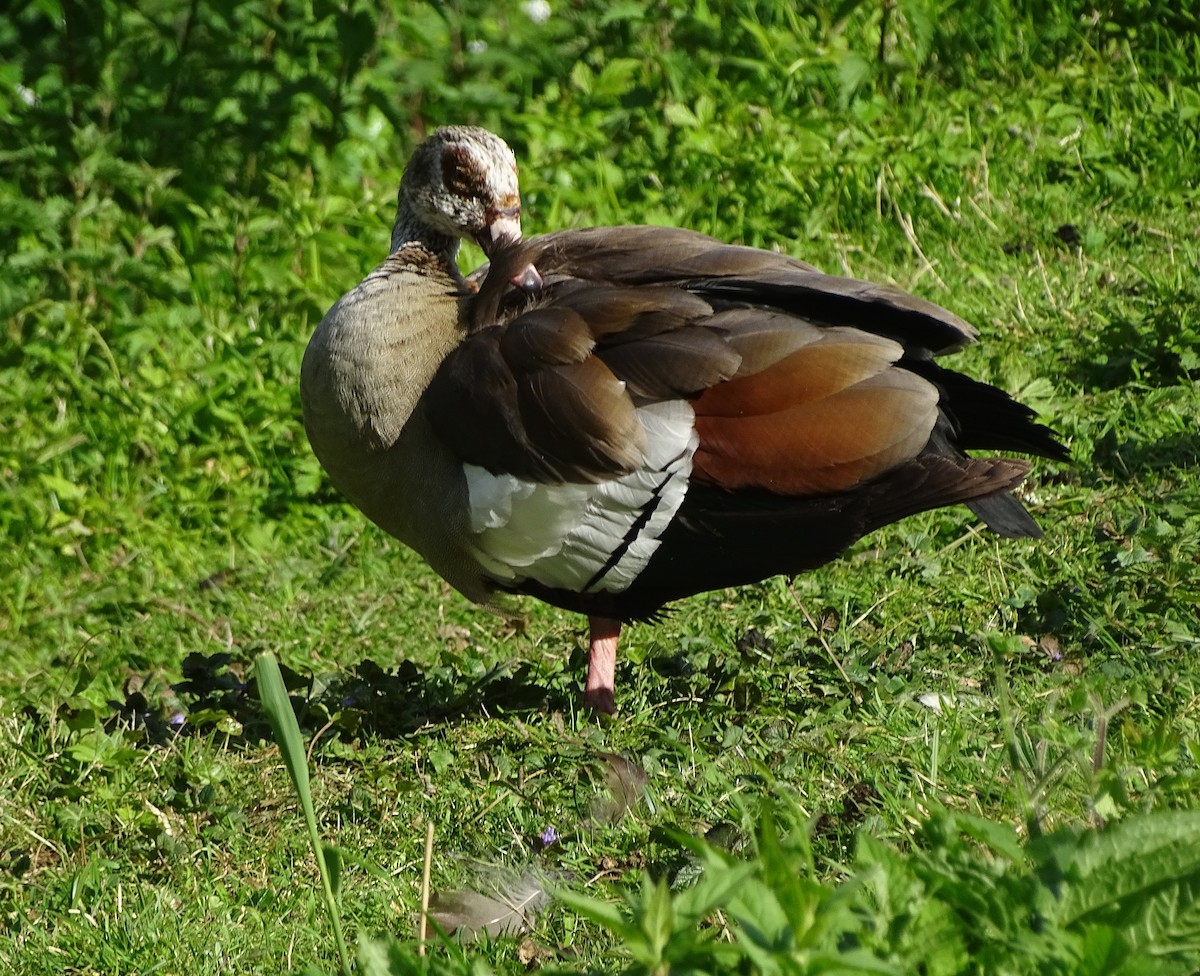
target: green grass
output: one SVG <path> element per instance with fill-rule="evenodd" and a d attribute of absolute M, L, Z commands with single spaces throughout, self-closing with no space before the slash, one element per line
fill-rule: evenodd
<path fill-rule="evenodd" d="M 0 962 L 16 974 L 334 970 L 338 964 L 306 831 L 253 684 L 252 661 L 264 651 L 280 659 L 312 757 L 312 796 L 322 836 L 345 852 L 339 904 L 349 939 L 391 933 L 411 966 L 426 823 L 435 823 L 434 890 L 487 888 L 488 878 L 537 866 L 574 891 L 612 902 L 642 890 L 642 872 L 677 880 L 706 832 L 754 864 L 764 797 L 782 809 L 817 904 L 847 878 L 933 879 L 931 862 L 1002 866 L 1014 849 L 940 825 L 986 821 L 1025 844 L 1165 811 L 1200 809 L 1200 237 L 1200 33 L 1194 14 L 1151 0 L 1031 9 L 931 0 L 826 5 L 556 5 L 544 25 L 500 4 L 283 3 L 23 5 L 0 25 L 0 518 L 7 554 L 0 562 Z M 1012 543 L 981 532 L 965 509 L 931 513 L 874 534 L 837 563 L 804 577 L 684 600 L 659 626 L 629 629 L 618 670 L 619 718 L 609 724 L 580 713 L 582 620 L 529 602 L 510 620 L 468 606 L 420 561 L 340 502 L 315 465 L 300 428 L 297 377 L 304 343 L 325 309 L 384 254 L 398 174 L 424 123 L 485 123 L 512 142 L 522 166 L 528 232 L 617 221 L 670 223 L 796 254 L 829 270 L 895 283 L 955 309 L 984 334 L 956 365 L 1030 402 L 1070 445 L 1071 464 L 1038 461 L 1026 492 L 1046 539 Z M 557 902 L 524 935 L 467 949 L 499 972 L 523 971 L 525 958 L 567 970 L 625 971 L 643 959 L 634 943 Z M 645 770 L 645 798 L 613 803 L 613 753 Z M 703 930 L 714 945 L 737 907 L 715 903 Z M 456 973 L 470 965 L 442 947 L 428 958 Z M 1033 889 L 995 882 L 1009 907 Z M 539 851 L 547 826 L 562 840 Z"/>

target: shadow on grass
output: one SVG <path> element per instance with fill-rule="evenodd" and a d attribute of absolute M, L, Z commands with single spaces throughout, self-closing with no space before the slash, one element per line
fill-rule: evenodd
<path fill-rule="evenodd" d="M 1200 432 L 1177 434 L 1163 438 L 1141 441 L 1131 440 L 1120 443 L 1111 435 L 1097 442 L 1094 449 L 1092 463 L 1106 473 L 1127 476 L 1174 470 L 1193 469 L 1200 465 Z"/>
<path fill-rule="evenodd" d="M 392 738 L 465 719 L 532 711 L 567 711 L 578 699 L 578 688 L 545 685 L 529 664 L 496 667 L 482 675 L 468 676 L 441 665 L 423 670 L 409 660 L 387 670 L 368 658 L 349 671 L 323 677 L 303 674 L 281 665 L 281 670 L 302 732 L 308 737 L 320 733 L 353 738 L 364 735 Z M 170 693 L 153 700 L 139 690 L 128 693 L 124 702 L 110 702 L 115 710 L 108 723 L 143 726 L 152 740 L 163 741 L 179 734 L 199 734 L 222 730 L 251 744 L 273 738 L 253 677 L 244 677 L 244 664 L 227 653 L 204 654 L 193 651 L 182 663 L 182 680 L 170 686 Z"/>
<path fill-rule="evenodd" d="M 281 665 L 281 671 L 302 732 L 307 736 L 400 738 L 433 727 L 497 716 L 536 712 L 568 714 L 580 704 L 587 654 L 581 646 L 561 668 L 541 668 L 526 662 L 503 663 L 486 671 L 466 673 L 453 664 L 440 663 L 424 668 L 406 659 L 387 669 L 369 658 L 348 669 L 322 675 L 304 674 Z M 127 683 L 125 700 L 109 702 L 113 710 L 106 725 L 143 728 L 151 741 L 161 743 L 181 734 L 228 733 L 231 738 L 255 744 L 273 738 L 248 663 L 243 657 L 223 652 L 189 654 L 182 663 L 182 680 L 172 684 L 144 685 L 136 677 Z M 768 694 L 752 665 L 760 658 L 785 654 L 814 681 L 838 681 L 826 654 L 806 641 L 781 651 L 751 628 L 727 650 L 706 639 L 672 652 L 650 656 L 641 664 L 625 662 L 618 666 L 617 688 L 634 683 L 636 670 L 646 666 L 660 683 L 654 694 L 663 702 L 709 702 L 723 696 L 732 708 L 752 708 Z M 813 704 L 803 695 L 792 701 L 792 711 L 806 712 Z"/>
<path fill-rule="evenodd" d="M 1122 310 L 1114 314 L 1093 339 L 1080 347 L 1080 352 L 1088 357 L 1074 363 L 1067 373 L 1073 380 L 1088 389 L 1111 390 L 1130 384 L 1154 388 L 1184 385 L 1200 377 L 1197 359 L 1200 355 L 1200 291 L 1192 285 L 1147 284 L 1130 288 L 1142 304 L 1139 314 Z"/>

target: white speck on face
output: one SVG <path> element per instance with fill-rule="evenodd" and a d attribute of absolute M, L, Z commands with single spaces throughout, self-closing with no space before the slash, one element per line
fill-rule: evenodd
<path fill-rule="evenodd" d="M 550 4 L 547 0 L 528 0 L 521 6 L 527 16 L 536 24 L 543 24 L 550 18 L 552 11 Z"/>

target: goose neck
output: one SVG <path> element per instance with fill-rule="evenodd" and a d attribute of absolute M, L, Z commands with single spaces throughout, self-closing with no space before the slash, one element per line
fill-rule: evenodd
<path fill-rule="evenodd" d="M 402 202 L 398 208 L 390 245 L 390 253 L 395 254 L 406 247 L 417 246 L 438 258 L 447 270 L 455 269 L 459 242 L 457 237 L 435 229 L 419 217 L 407 203 Z"/>

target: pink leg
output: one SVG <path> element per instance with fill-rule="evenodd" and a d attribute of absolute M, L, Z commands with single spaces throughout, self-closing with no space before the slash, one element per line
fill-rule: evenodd
<path fill-rule="evenodd" d="M 583 699 L 585 706 L 595 711 L 611 714 L 615 711 L 615 693 L 614 689 L 616 652 L 622 622 L 614 619 L 601 617 L 589 617 L 589 659 L 588 672 Z"/>

